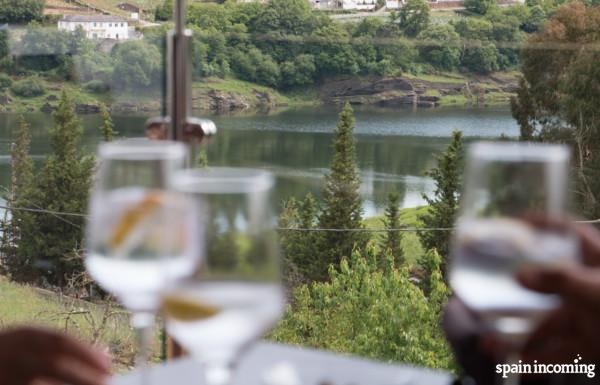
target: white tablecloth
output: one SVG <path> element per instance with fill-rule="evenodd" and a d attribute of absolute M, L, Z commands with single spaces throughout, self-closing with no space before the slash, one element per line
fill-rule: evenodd
<path fill-rule="evenodd" d="M 448 385 L 452 383 L 452 377 L 448 373 L 417 368 L 405 365 L 392 365 L 314 350 L 275 344 L 261 343 L 246 353 L 239 366 L 234 381 L 234 385 L 272 385 L 264 378 L 276 368 L 286 368 L 296 373 L 301 385 Z M 183 359 L 163 365 L 158 365 L 151 368 L 150 383 L 144 385 L 204 385 L 200 366 L 190 359 Z M 111 385 L 140 385 L 140 377 L 135 372 L 124 376 L 116 377 L 111 381 Z"/>

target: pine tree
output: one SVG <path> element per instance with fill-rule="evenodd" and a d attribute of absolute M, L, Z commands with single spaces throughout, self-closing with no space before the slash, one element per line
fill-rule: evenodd
<path fill-rule="evenodd" d="M 325 177 L 326 185 L 322 192 L 323 202 L 318 222 L 320 228 L 337 229 L 363 229 L 362 216 L 362 202 L 359 194 L 360 178 L 357 166 L 354 134 L 355 120 L 351 106 L 347 103 L 340 114 L 340 118 L 336 130 L 333 145 L 334 153 L 330 173 Z M 313 265 L 312 278 L 320 280 L 327 279 L 327 272 L 330 265 L 338 266 L 343 257 L 349 257 L 355 247 L 362 247 L 367 242 L 364 233 L 350 231 L 346 232 L 338 232 L 328 231 L 322 233 L 319 240 L 319 257 Z"/>
<path fill-rule="evenodd" d="M 319 254 L 316 244 L 318 233 L 311 231 L 303 231 L 315 228 L 318 209 L 317 202 L 312 194 L 308 193 L 303 201 L 298 201 L 293 197 L 284 202 L 282 212 L 279 219 L 280 235 L 280 240 L 283 252 L 284 268 L 284 276 L 288 287 L 294 287 L 311 279 L 313 274 L 315 259 L 317 259 Z M 302 229 L 302 231 L 297 231 L 293 229 Z"/>
<path fill-rule="evenodd" d="M 101 110 L 102 118 L 103 122 L 100 128 L 103 139 L 107 142 L 113 141 L 115 135 L 114 126 L 110 113 L 106 105 L 101 103 Z"/>
<path fill-rule="evenodd" d="M 401 227 L 400 216 L 399 204 L 400 196 L 398 192 L 394 191 L 388 194 L 387 203 L 385 210 L 385 216 L 383 220 L 384 226 L 386 230 L 397 229 Z M 388 250 L 394 258 L 394 260 L 397 266 L 401 266 L 404 262 L 404 256 L 401 244 L 401 233 L 398 231 L 386 231 L 384 238 L 384 248 Z"/>
<path fill-rule="evenodd" d="M 63 91 L 57 109 L 54 114 L 54 127 L 49 131 L 51 147 L 53 152 L 47 159 L 34 181 L 34 189 L 29 200 L 35 208 L 41 208 L 57 212 L 82 213 L 86 210 L 94 161 L 93 157 L 80 154 L 78 148 L 83 130 L 80 122 L 76 117 L 73 105 L 65 91 Z M 26 223 L 20 228 L 21 234 L 18 245 L 18 253 L 23 258 L 35 258 L 35 264 L 40 272 L 50 283 L 62 285 L 66 277 L 83 269 L 80 261 L 67 257 L 81 247 L 84 221 L 83 217 L 57 215 L 46 213 L 34 213 L 31 223 Z"/>
<path fill-rule="evenodd" d="M 434 180 L 435 184 L 434 196 L 430 197 L 424 194 L 424 199 L 429 203 L 429 209 L 427 213 L 419 217 L 425 228 L 452 228 L 459 203 L 459 196 L 461 185 L 461 179 L 463 167 L 463 140 L 461 131 L 453 131 L 452 140 L 444 153 L 436 157 L 437 166 L 425 174 Z M 425 250 L 435 249 L 442 256 L 442 270 L 445 274 L 445 262 L 449 253 L 449 243 L 451 235 L 451 231 L 423 231 L 418 233 Z"/>
<path fill-rule="evenodd" d="M 18 120 L 18 129 L 16 138 L 11 150 L 11 171 L 12 189 L 9 199 L 10 206 L 14 208 L 25 208 L 30 206 L 28 199 L 32 191 L 33 175 L 34 168 L 33 161 L 30 155 L 30 146 L 31 138 L 28 125 L 24 117 L 20 116 Z M 27 223 L 31 223 L 32 215 L 30 212 L 22 210 L 12 210 L 10 221 L 4 221 L 3 238 L 2 247 L 3 245 L 4 263 L 7 272 L 14 280 L 26 280 L 31 275 L 30 262 L 29 258 L 22 258 L 17 254 L 17 250 L 14 246 L 19 241 L 20 235 L 19 229 Z"/>

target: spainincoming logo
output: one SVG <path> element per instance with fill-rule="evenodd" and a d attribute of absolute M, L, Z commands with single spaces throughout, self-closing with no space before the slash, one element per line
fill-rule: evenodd
<path fill-rule="evenodd" d="M 542 364 L 534 360 L 533 364 L 523 363 L 520 359 L 517 364 L 500 364 L 496 365 L 496 374 L 502 374 L 502 378 L 507 378 L 509 374 L 585 374 L 589 378 L 595 378 L 595 364 L 588 364 L 582 363 L 582 359 L 580 355 L 578 355 L 573 361 L 573 363 L 563 364 Z"/>

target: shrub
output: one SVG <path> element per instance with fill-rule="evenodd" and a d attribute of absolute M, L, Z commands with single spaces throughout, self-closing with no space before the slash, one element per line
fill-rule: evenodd
<path fill-rule="evenodd" d="M 6 89 L 11 87 L 13 83 L 12 80 L 8 75 L 0 73 L 0 90 Z"/>
<path fill-rule="evenodd" d="M 98 94 L 103 93 L 104 93 L 110 90 L 110 86 L 108 84 L 101 80 L 93 80 L 84 84 L 84 89 L 89 92 Z"/>
<path fill-rule="evenodd" d="M 46 88 L 41 80 L 36 78 L 30 78 L 22 80 L 16 82 L 12 85 L 11 90 L 15 95 L 23 97 L 33 97 L 42 95 L 46 92 Z"/>
<path fill-rule="evenodd" d="M 429 252 L 431 271 L 427 284 L 428 294 L 411 281 L 407 267 L 395 268 L 392 256 L 381 253 L 371 244 L 362 252 L 357 251 L 348 259 L 344 259 L 338 268 L 330 267 L 329 281 L 302 285 L 294 290 L 291 303 L 278 327 L 271 333 L 270 338 L 278 342 L 302 345 L 349 354 L 354 354 L 385 361 L 399 361 L 439 369 L 454 369 L 455 365 L 440 326 L 440 314 L 449 293 L 440 271 L 440 259 L 436 252 Z"/>

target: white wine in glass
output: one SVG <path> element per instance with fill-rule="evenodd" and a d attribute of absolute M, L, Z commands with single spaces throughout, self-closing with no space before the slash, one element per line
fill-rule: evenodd
<path fill-rule="evenodd" d="M 143 139 L 130 139 L 100 145 L 98 153 L 99 167 L 91 197 L 87 230 L 87 252 L 85 262 L 88 272 L 101 287 L 114 296 L 132 313 L 132 323 L 139 336 L 138 365 L 143 367 L 146 363 L 149 346 L 151 342 L 154 317 L 160 305 L 160 295 L 170 277 L 177 278 L 193 273 L 199 254 L 195 249 L 196 244 L 191 235 L 197 233 L 196 224 L 195 203 L 171 189 L 173 173 L 182 168 L 186 155 L 186 149 L 182 144 L 171 142 L 154 142 Z"/>
<path fill-rule="evenodd" d="M 200 170 L 186 170 L 178 173 L 175 179 L 176 189 L 194 197 L 200 210 L 201 235 L 196 238 L 203 253 L 199 270 L 190 278 L 176 282 L 166 291 L 163 301 L 168 333 L 202 364 L 208 385 L 222 385 L 230 383 L 234 368 L 241 351 L 273 326 L 283 312 L 285 301 L 281 281 L 278 247 L 274 228 L 276 221 L 270 206 L 270 194 L 274 179 L 269 173 L 257 170 L 228 168 L 208 168 Z"/>

